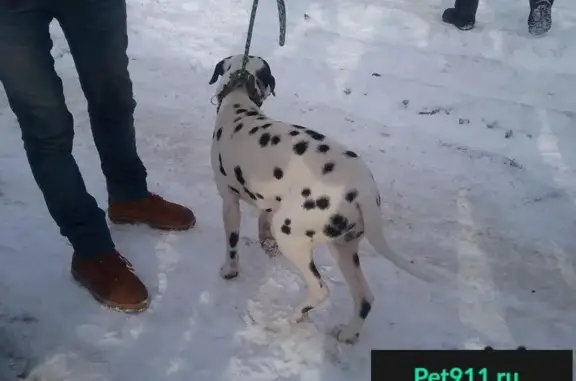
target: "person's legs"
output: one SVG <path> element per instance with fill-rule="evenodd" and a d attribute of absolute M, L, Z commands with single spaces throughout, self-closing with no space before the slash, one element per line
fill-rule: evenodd
<path fill-rule="evenodd" d="M 529 33 L 536 35 L 544 34 L 549 31 L 552 25 L 552 7 L 555 0 L 529 0 L 530 10 L 528 18 L 528 25 Z"/>
<path fill-rule="evenodd" d="M 92 133 L 101 161 L 101 166 L 107 182 L 107 187 L 110 199 L 124 201 L 146 197 L 148 193 L 146 179 L 147 175 L 146 170 L 138 155 L 136 145 L 133 113 L 136 105 L 133 95 L 132 84 L 128 70 L 128 58 L 126 52 L 128 44 L 126 12 L 126 4 L 124 0 L 81 0 L 69 1 L 63 0 L 58 8 L 56 16 L 66 36 L 79 76 L 80 83 L 87 100 Z"/>
<path fill-rule="evenodd" d="M 455 3 L 454 8 L 449 8 L 445 10 L 442 16 L 443 21 L 447 23 L 455 25 L 458 28 L 462 30 L 469 30 L 473 28 L 475 24 L 475 17 L 479 4 L 479 0 L 456 0 Z"/>
<path fill-rule="evenodd" d="M 65 104 L 62 83 L 54 69 L 54 61 L 51 55 L 52 42 L 49 32 L 49 25 L 53 17 L 52 9 L 40 7 L 36 1 L 15 2 L 0 4 L 0 80 L 6 92 L 10 106 L 17 118 L 21 129 L 25 149 L 34 178 L 42 192 L 50 214 L 60 228 L 61 234 L 68 238 L 74 249 L 71 271 L 75 278 L 91 291 L 94 297 L 106 305 L 123 310 L 143 310 L 148 304 L 148 294 L 145 287 L 126 264 L 124 259 L 115 250 L 103 211 L 99 208 L 95 200 L 87 191 L 72 152 L 74 134 L 72 117 Z"/>
<path fill-rule="evenodd" d="M 87 98 L 92 130 L 106 179 L 109 196 L 109 218 L 115 223 L 146 223 L 153 227 L 163 229 L 187 229 L 195 225 L 195 217 L 189 209 L 166 201 L 157 196 L 149 194 L 146 182 L 146 170 L 138 155 L 136 147 L 133 112 L 136 104 L 133 97 L 132 84 L 128 69 L 127 48 L 128 44 L 126 4 L 125 0 L 66 0 L 61 2 L 56 16 L 67 38 L 79 75 L 82 88 Z"/>
<path fill-rule="evenodd" d="M 52 17 L 49 9 L 26 8 L 22 6 L 0 5 L 0 79 L 6 91 L 10 106 L 17 118 L 21 128 L 24 145 L 34 178 L 43 193 L 49 212 L 59 227 L 62 235 L 68 238 L 75 251 L 85 256 L 95 256 L 114 249 L 104 212 L 99 208 L 94 198 L 88 193 L 72 153 L 74 132 L 72 116 L 66 107 L 61 80 L 54 70 L 54 61 L 51 54 L 52 42 L 49 32 L 49 27 Z"/>

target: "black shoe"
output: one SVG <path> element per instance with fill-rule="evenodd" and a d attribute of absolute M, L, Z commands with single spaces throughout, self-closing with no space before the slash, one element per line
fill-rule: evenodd
<path fill-rule="evenodd" d="M 531 10 L 528 19 L 528 25 L 529 33 L 535 35 L 539 35 L 544 34 L 549 31 L 552 25 L 552 21 L 551 12 L 552 7 L 549 1 L 545 0 L 537 3 Z"/>
<path fill-rule="evenodd" d="M 465 19 L 459 16 L 455 8 L 449 8 L 444 11 L 442 16 L 442 20 L 446 23 L 452 24 L 461 30 L 466 31 L 474 28 L 475 20 Z"/>

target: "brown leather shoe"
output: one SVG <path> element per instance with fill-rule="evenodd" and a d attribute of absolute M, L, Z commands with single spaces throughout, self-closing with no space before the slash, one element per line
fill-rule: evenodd
<path fill-rule="evenodd" d="M 194 226 L 196 222 L 195 216 L 191 210 L 183 206 L 166 201 L 161 197 L 155 194 L 150 193 L 148 197 L 134 201 L 127 202 L 109 201 L 108 214 L 109 219 L 114 223 L 119 224 L 133 224 L 144 223 L 155 229 L 168 230 L 186 230 Z"/>
<path fill-rule="evenodd" d="M 90 291 L 94 298 L 107 307 L 124 312 L 140 312 L 146 310 L 149 304 L 148 297 L 148 292 L 145 286 L 133 272 L 132 266 L 128 260 L 115 251 L 93 259 L 81 257 L 74 252 L 71 268 L 71 272 L 75 280 Z"/>

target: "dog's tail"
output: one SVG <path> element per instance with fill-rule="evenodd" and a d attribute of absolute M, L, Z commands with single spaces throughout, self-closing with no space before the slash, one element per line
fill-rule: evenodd
<path fill-rule="evenodd" d="M 364 222 L 364 228 L 366 237 L 368 241 L 375 250 L 390 261 L 399 268 L 417 278 L 427 282 L 432 282 L 433 278 L 427 273 L 420 270 L 418 266 L 395 252 L 389 245 L 383 233 L 383 223 L 380 211 L 380 198 L 377 192 L 366 192 L 360 198 L 360 208 Z"/>

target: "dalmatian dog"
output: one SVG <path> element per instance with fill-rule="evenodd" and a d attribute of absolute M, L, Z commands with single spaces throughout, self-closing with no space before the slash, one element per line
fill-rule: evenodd
<path fill-rule="evenodd" d="M 383 224 L 380 213 L 381 199 L 377 185 L 368 167 L 356 153 L 314 129 L 274 120 L 265 115 L 260 108 L 267 97 L 274 94 L 275 80 L 268 63 L 260 57 L 250 55 L 246 67 L 249 76 L 244 82 L 233 81 L 233 75 L 242 65 L 243 55 L 226 57 L 216 64 L 209 84 L 214 84 L 220 79 L 216 92 L 218 108 L 211 148 L 211 163 L 217 188 L 222 200 L 223 223 L 226 237 L 225 259 L 219 274 L 226 279 L 232 279 L 239 274 L 238 248 L 240 223 L 240 199 L 259 210 L 258 226 L 261 244 L 272 241 L 280 251 L 299 271 L 307 286 L 308 293 L 305 301 L 297 307 L 290 319 L 291 323 L 300 322 L 310 311 L 328 298 L 330 291 L 313 261 L 313 250 L 316 245 L 326 242 L 348 285 L 354 304 L 354 314 L 348 324 L 336 327 L 331 333 L 341 342 L 352 343 L 358 339 L 362 327 L 371 309 L 374 298 L 361 269 L 358 253 L 361 239 L 365 236 L 373 247 L 394 264 L 415 276 L 425 280 L 425 276 L 416 272 L 413 265 L 390 248 L 382 232 Z"/>

